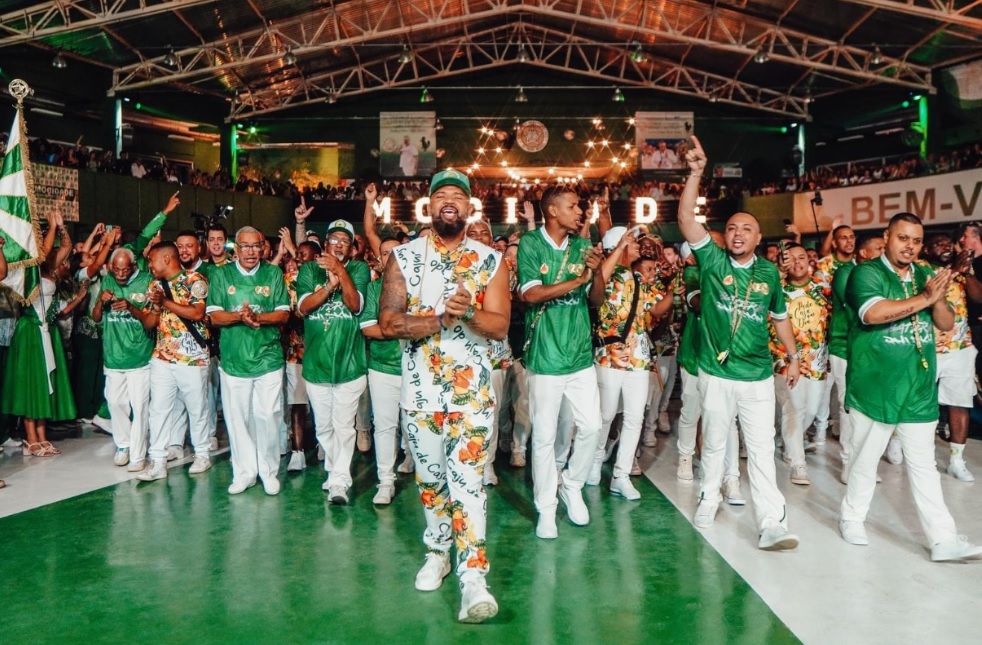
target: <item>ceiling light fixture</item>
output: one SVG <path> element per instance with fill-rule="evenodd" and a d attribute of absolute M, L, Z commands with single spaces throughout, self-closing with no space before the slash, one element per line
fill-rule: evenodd
<path fill-rule="evenodd" d="M 401 64 L 407 64 L 411 63 L 413 59 L 413 55 L 409 48 L 408 44 L 404 44 L 401 52 L 398 58 L 398 62 Z"/>
<path fill-rule="evenodd" d="M 57 69 L 65 69 L 67 66 L 67 61 L 61 52 L 59 51 L 52 60 L 52 66 Z"/>
<path fill-rule="evenodd" d="M 523 88 L 521 86 L 518 88 L 518 92 L 513 101 L 520 103 L 524 103 L 528 102 L 527 96 L 524 92 Z"/>
<path fill-rule="evenodd" d="M 338 99 L 336 90 L 332 89 L 331 88 L 325 101 L 329 104 L 335 104 Z"/>
<path fill-rule="evenodd" d="M 634 42 L 634 49 L 630 56 L 632 61 L 638 63 L 643 63 L 645 60 L 645 55 L 642 46 L 639 42 Z"/>
<path fill-rule="evenodd" d="M 754 55 L 753 59 L 755 63 L 761 64 L 765 63 L 769 61 L 769 55 L 767 51 L 761 46 Z"/>
<path fill-rule="evenodd" d="M 434 101 L 433 95 L 429 93 L 428 89 L 424 87 L 421 94 L 420 99 L 420 103 L 430 103 Z"/>
<path fill-rule="evenodd" d="M 288 48 L 286 52 L 283 57 L 283 62 L 285 66 L 295 66 L 298 61 L 297 56 L 292 52 L 292 48 Z"/>
<path fill-rule="evenodd" d="M 530 60 L 524 43 L 519 45 L 518 52 L 516 58 L 517 62 L 522 63 L 526 63 Z"/>
<path fill-rule="evenodd" d="M 175 68 L 179 66 L 179 60 L 176 55 L 172 46 L 163 60 L 163 64 L 168 67 Z"/>
<path fill-rule="evenodd" d="M 880 48 L 876 45 L 874 45 L 874 51 L 872 57 L 870 61 L 871 65 L 879 65 L 883 63 L 882 54 Z"/>
<path fill-rule="evenodd" d="M 437 131 L 441 131 L 445 128 L 438 117 L 435 122 L 435 124 L 434 129 Z"/>
<path fill-rule="evenodd" d="M 625 97 L 621 91 L 619 87 L 615 87 L 615 91 L 612 97 L 612 101 L 615 102 L 621 103 L 625 101 Z"/>

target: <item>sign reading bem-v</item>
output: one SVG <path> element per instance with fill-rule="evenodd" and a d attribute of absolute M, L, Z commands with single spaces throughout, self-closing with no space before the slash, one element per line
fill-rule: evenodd
<path fill-rule="evenodd" d="M 891 217 L 900 212 L 910 212 L 921 218 L 925 225 L 940 224 L 962 224 L 982 217 L 982 167 L 970 170 L 904 180 L 832 189 L 822 191 L 822 204 L 816 211 L 820 229 L 828 230 L 834 217 L 841 215 L 850 226 L 857 229 L 872 229 L 885 228 Z M 815 193 L 796 193 L 794 204 L 794 222 L 803 232 L 814 231 L 815 226 L 810 203 Z"/>
<path fill-rule="evenodd" d="M 380 174 L 387 179 L 401 179 L 429 177 L 435 173 L 437 159 L 436 148 L 435 112 L 381 112 L 380 117 L 380 145 L 379 152 Z"/>

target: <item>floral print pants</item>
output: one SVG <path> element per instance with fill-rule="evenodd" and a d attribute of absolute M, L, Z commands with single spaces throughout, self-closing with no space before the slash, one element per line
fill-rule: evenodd
<path fill-rule="evenodd" d="M 449 554 L 452 543 L 456 548 L 456 569 L 458 576 L 468 572 L 488 573 L 489 566 L 486 556 L 486 494 L 482 481 L 495 408 L 489 407 L 477 412 L 436 412 L 403 410 L 402 423 L 416 466 L 416 481 L 419 489 L 427 527 L 424 533 L 424 542 L 430 551 Z"/>

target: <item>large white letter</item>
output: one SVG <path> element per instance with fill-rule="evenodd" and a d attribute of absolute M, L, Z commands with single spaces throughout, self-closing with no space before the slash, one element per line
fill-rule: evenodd
<path fill-rule="evenodd" d="M 381 217 L 384 224 L 389 224 L 391 220 L 391 198 L 387 196 L 382 199 L 380 204 L 377 202 L 373 203 L 373 210 L 376 217 L 377 218 Z"/>
<path fill-rule="evenodd" d="M 645 224 L 654 222 L 657 218 L 657 203 L 655 199 L 650 197 L 637 197 L 635 203 L 635 224 Z"/>
<path fill-rule="evenodd" d="M 508 197 L 505 199 L 506 205 L 506 216 L 505 223 L 510 224 L 514 224 L 518 223 L 517 214 L 517 197 Z"/>
<path fill-rule="evenodd" d="M 429 204 L 429 197 L 420 197 L 415 204 L 415 219 L 419 222 L 425 224 L 432 224 L 432 217 L 424 212 L 424 210 Z"/>
<path fill-rule="evenodd" d="M 474 210 L 473 214 L 466 221 L 469 223 L 479 220 L 483 218 L 483 204 L 478 198 L 472 197 L 469 200 Z"/>

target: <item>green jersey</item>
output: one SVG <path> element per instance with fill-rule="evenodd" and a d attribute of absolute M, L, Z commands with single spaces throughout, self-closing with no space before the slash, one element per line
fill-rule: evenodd
<path fill-rule="evenodd" d="M 681 336 L 678 353 L 678 363 L 691 375 L 698 375 L 698 355 L 701 344 L 700 318 L 698 312 L 690 305 Z M 685 266 L 683 276 L 686 292 L 686 301 L 700 294 L 699 280 L 701 276 L 698 265 Z"/>
<path fill-rule="evenodd" d="M 593 351 L 591 337 L 591 324 L 587 300 L 590 283 L 575 288 L 565 295 L 538 305 L 529 305 L 526 312 L 526 332 L 532 339 L 523 358 L 528 369 L 538 374 L 557 375 L 569 374 L 591 367 L 593 363 Z M 578 236 L 568 236 L 561 246 L 557 246 L 543 228 L 521 237 L 518 253 L 518 275 L 521 293 L 539 285 L 553 285 L 579 276 L 585 268 L 585 259 L 591 251 L 591 242 Z M 568 248 L 568 257 L 561 275 L 560 270 Z"/>
<path fill-rule="evenodd" d="M 703 241 L 691 246 L 700 266 L 701 311 L 700 326 L 702 334 L 699 358 L 699 369 L 720 378 L 741 381 L 758 381 L 772 378 L 772 364 L 769 346 L 768 315 L 778 321 L 788 316 L 779 272 L 775 265 L 754 256 L 747 264 L 739 265 L 707 235 Z"/>
<path fill-rule="evenodd" d="M 305 349 L 303 361 L 303 377 L 307 381 L 319 384 L 339 384 L 349 382 L 367 374 L 367 361 L 364 338 L 361 333 L 357 313 L 352 313 L 344 303 L 339 287 L 320 307 L 305 316 L 304 323 L 304 333 Z M 315 262 L 307 262 L 300 269 L 297 280 L 298 304 L 302 304 L 304 299 L 324 287 L 327 282 L 327 272 Z M 370 277 L 370 268 L 363 261 L 349 260 L 345 267 L 364 304 Z"/>
<path fill-rule="evenodd" d="M 856 264 L 848 263 L 836 269 L 832 283 L 832 303 L 831 322 L 829 326 L 829 354 L 848 361 L 848 339 L 851 328 L 859 323 L 855 312 L 849 305 L 846 293 L 848 280 Z"/>
<path fill-rule="evenodd" d="M 145 329 L 142 323 L 128 309 L 116 310 L 104 302 L 102 319 L 104 364 L 107 369 L 122 370 L 138 369 L 148 365 L 155 345 L 155 337 L 151 330 Z M 105 279 L 104 286 L 118 300 L 126 299 L 135 309 L 145 309 L 148 304 L 147 292 L 153 279 L 150 272 L 137 269 L 124 286 L 120 285 L 112 275 Z"/>
<path fill-rule="evenodd" d="M 400 342 L 394 339 L 381 340 L 377 339 L 368 339 L 368 368 L 375 371 L 391 375 L 401 375 L 401 368 L 402 354 Z M 360 325 L 361 329 L 378 324 L 379 304 L 382 286 L 382 280 L 378 279 L 369 283 L 364 307 L 360 317 Z"/>
<path fill-rule="evenodd" d="M 187 270 L 198 272 L 211 282 L 212 275 L 219 267 L 213 264 L 205 262 L 199 259 L 196 266 Z"/>
<path fill-rule="evenodd" d="M 144 252 L 151 239 L 158 233 L 167 221 L 167 215 L 161 211 L 146 225 L 132 242 L 121 246 L 132 251 L 136 259 L 136 266 L 143 271 L 149 271 L 147 260 L 144 256 Z"/>
<path fill-rule="evenodd" d="M 235 312 L 245 304 L 256 313 L 269 313 L 275 311 L 289 311 L 289 303 L 282 271 L 277 267 L 263 261 L 249 273 L 236 262 L 214 269 L 211 276 L 207 301 L 207 313 L 216 311 Z M 264 325 L 255 330 L 243 323 L 238 323 L 223 328 L 220 336 L 221 368 L 228 375 L 241 378 L 255 378 L 283 368 L 285 363 L 278 326 Z"/>
<path fill-rule="evenodd" d="M 846 405 L 848 409 L 855 409 L 875 421 L 886 424 L 935 422 L 939 417 L 936 381 L 936 360 L 933 321 L 930 307 L 910 316 L 888 323 L 873 325 L 862 323 L 865 313 L 880 300 L 903 300 L 923 292 L 925 285 L 932 275 L 931 268 L 911 263 L 907 281 L 903 281 L 884 255 L 880 259 L 866 262 L 853 269 L 847 284 L 847 299 L 860 321 L 849 332 L 849 357 L 846 381 Z"/>

